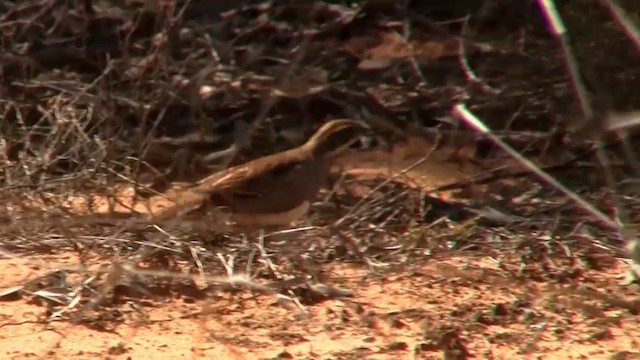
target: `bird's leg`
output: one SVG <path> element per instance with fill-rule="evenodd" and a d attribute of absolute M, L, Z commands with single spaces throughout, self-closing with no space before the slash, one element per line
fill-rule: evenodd
<path fill-rule="evenodd" d="M 337 172 L 329 172 L 327 179 L 327 183 L 330 193 L 325 201 L 331 200 L 340 212 L 343 208 L 343 205 L 339 199 L 337 195 L 337 187 L 344 179 L 344 167 L 339 164 Z"/>
<path fill-rule="evenodd" d="M 243 247 L 247 246 L 251 246 L 259 240 L 259 237 L 256 237 L 255 233 L 252 231 L 243 231 L 241 232 L 242 240 L 242 245 Z"/>

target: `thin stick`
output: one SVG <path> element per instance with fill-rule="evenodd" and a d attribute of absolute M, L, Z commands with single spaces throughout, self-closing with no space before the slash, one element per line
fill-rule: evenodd
<path fill-rule="evenodd" d="M 597 218 L 601 223 L 614 230 L 618 231 L 622 230 L 622 224 L 617 223 L 574 192 L 559 182 L 549 174 L 545 172 L 532 162 L 519 153 L 512 147 L 497 136 L 493 134 L 489 128 L 478 118 L 468 110 L 466 106 L 462 104 L 456 104 L 453 109 L 453 114 L 465 122 L 473 128 L 489 138 L 497 145 L 531 171 L 550 185 L 562 192 L 577 204 Z"/>

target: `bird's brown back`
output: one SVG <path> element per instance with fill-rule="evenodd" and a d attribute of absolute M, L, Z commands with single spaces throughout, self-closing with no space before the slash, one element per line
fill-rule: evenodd
<path fill-rule="evenodd" d="M 312 200 L 325 182 L 329 164 L 319 159 L 315 159 L 305 152 L 292 152 L 286 154 L 288 161 L 272 161 L 272 156 L 261 158 L 249 164 L 236 167 L 234 171 L 222 176 L 211 182 L 204 182 L 194 190 L 210 194 L 209 198 L 211 205 L 225 207 L 233 212 L 256 213 L 272 213 L 288 211 L 300 204 L 301 199 Z"/>

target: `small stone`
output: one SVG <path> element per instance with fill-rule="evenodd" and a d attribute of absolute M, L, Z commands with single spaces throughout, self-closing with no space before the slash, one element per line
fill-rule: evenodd
<path fill-rule="evenodd" d="M 387 347 L 388 350 L 396 351 L 399 350 L 408 350 L 409 347 L 407 343 L 402 341 L 397 341 L 388 344 Z"/>

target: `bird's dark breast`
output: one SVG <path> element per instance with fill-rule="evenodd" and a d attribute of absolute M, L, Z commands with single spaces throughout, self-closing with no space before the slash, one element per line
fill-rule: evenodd
<path fill-rule="evenodd" d="M 210 199 L 212 205 L 225 207 L 233 212 L 255 214 L 269 214 L 286 212 L 299 207 L 304 201 L 313 202 L 319 190 L 326 182 L 327 167 L 322 161 L 301 161 L 295 164 L 290 164 L 286 167 L 275 168 L 271 171 L 269 176 L 245 182 L 242 187 L 219 192 L 212 192 Z"/>

